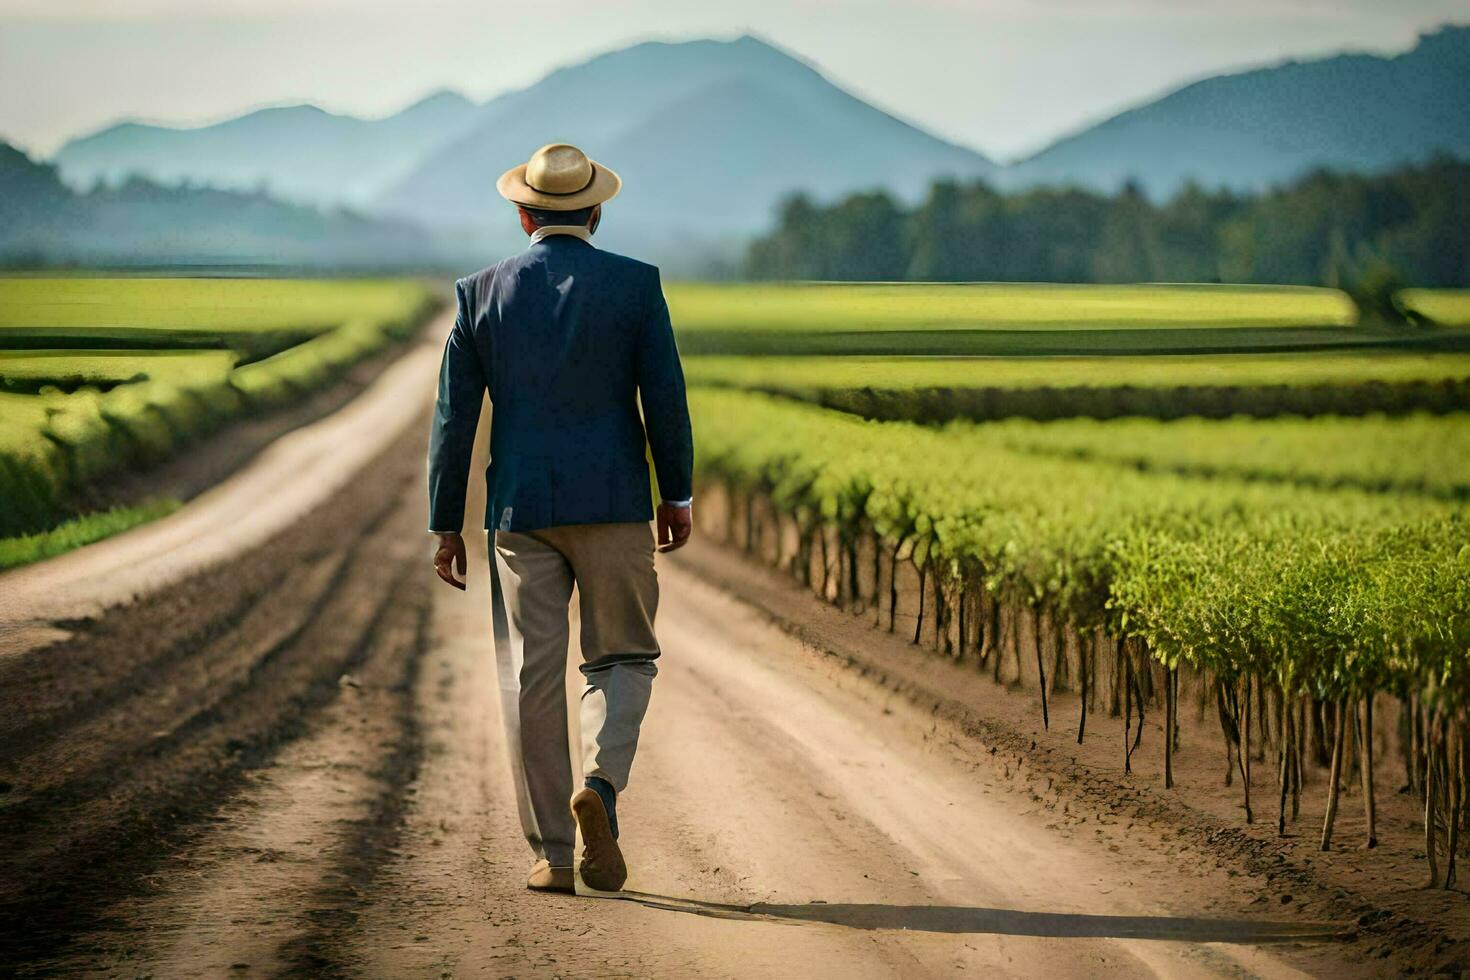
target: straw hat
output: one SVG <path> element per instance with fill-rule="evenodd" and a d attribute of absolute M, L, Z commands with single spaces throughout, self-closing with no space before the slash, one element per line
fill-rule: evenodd
<path fill-rule="evenodd" d="M 529 161 L 504 173 L 497 182 L 497 189 L 501 196 L 514 203 L 534 208 L 557 211 L 573 211 L 602 203 L 616 196 L 622 183 L 616 173 L 592 161 L 578 148 L 569 144 L 553 143 L 542 147 L 533 154 Z"/>

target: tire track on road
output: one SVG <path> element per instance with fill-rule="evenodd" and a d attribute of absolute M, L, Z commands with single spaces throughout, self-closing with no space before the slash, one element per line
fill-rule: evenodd
<path fill-rule="evenodd" d="M 364 895 L 385 858 L 393 852 L 421 753 L 414 697 L 427 631 L 427 588 L 411 579 L 416 563 L 398 579 L 394 597 L 376 623 L 368 653 L 329 703 L 311 717 L 301 736 L 279 750 L 268 765 L 247 774 L 238 793 L 218 808 L 192 837 L 159 862 L 151 877 L 160 883 L 153 891 L 123 899 L 108 911 L 117 924 L 83 937 L 96 950 L 52 965 L 67 972 L 108 973 L 124 969 L 156 976 L 341 976 L 349 973 L 340 964 L 341 935 L 356 922 Z"/>
<path fill-rule="evenodd" d="M 409 572 L 419 576 L 413 586 L 411 635 L 397 680 L 392 684 L 394 738 L 381 744 L 389 750 L 372 776 L 378 787 L 363 817 L 349 826 L 347 836 L 337 845 L 330 865 L 309 901 L 311 926 L 281 945 L 280 959 L 293 969 L 313 976 L 351 976 L 342 951 L 367 902 L 366 893 L 400 841 L 411 794 L 424 753 L 416 702 L 423 657 L 427 654 L 430 614 L 427 579 L 422 577 L 423 569 L 415 562 Z M 324 719 L 323 728 L 330 728 L 331 719 Z"/>
<path fill-rule="evenodd" d="M 662 666 L 630 790 L 619 809 L 636 895 L 623 902 L 527 893 L 522 882 L 531 857 L 521 838 L 505 760 L 481 548 L 472 540 L 471 592 L 466 596 L 435 586 L 435 641 L 419 691 L 426 754 L 398 854 L 379 872 L 339 961 L 351 974 L 372 976 L 825 977 L 997 975 L 1204 977 L 1300 975 L 1275 954 L 1192 941 L 1047 935 L 1051 913 L 1122 914 L 1147 933 L 1153 916 L 1162 930 L 1172 917 L 1153 871 L 1126 867 L 1090 839 L 1060 839 L 1030 802 L 989 781 L 983 766 L 935 736 L 934 722 L 772 626 L 761 613 L 675 564 L 660 566 Z M 762 908 L 822 909 L 825 902 L 863 904 L 911 927 L 859 928 L 759 914 Z M 1024 921 L 1021 932 L 985 928 L 986 912 Z M 931 923 L 958 914 L 976 922 L 975 932 L 951 931 Z M 747 914 L 690 914 L 701 901 Z"/>
<path fill-rule="evenodd" d="M 103 790 L 115 780 L 115 770 L 141 752 L 160 756 L 210 722 L 210 712 L 251 686 L 254 676 L 299 640 L 302 633 L 315 622 L 320 612 L 317 603 L 344 584 L 356 547 L 317 557 L 313 562 L 288 569 L 279 587 L 240 614 L 220 636 L 198 648 L 188 643 L 174 645 L 162 661 L 142 666 L 129 677 L 106 681 L 105 691 L 83 710 L 45 726 L 50 738 L 22 747 L 14 756 L 12 766 L 27 787 L 26 807 L 46 807 L 57 793 L 75 801 L 88 785 Z"/>
<path fill-rule="evenodd" d="M 3 766 L 12 790 L 0 797 L 0 937 L 12 962 L 52 957 L 73 933 L 105 923 L 107 906 L 130 893 L 147 889 L 146 873 L 243 783 L 246 774 L 268 763 L 280 749 L 305 732 L 307 719 L 338 695 L 337 678 L 363 661 L 385 610 L 422 557 L 421 505 L 406 505 L 404 494 L 417 474 L 421 432 L 401 438 L 382 455 L 373 481 L 357 481 L 355 492 L 296 525 L 313 538 L 311 521 L 320 519 L 325 539 L 340 538 L 327 574 L 312 568 L 324 590 L 320 597 L 309 589 L 294 595 L 300 623 L 263 613 L 255 623 L 247 609 L 238 624 L 263 631 L 254 637 L 226 634 L 225 681 L 188 649 L 148 687 L 116 702 L 122 730 L 100 744 L 96 720 L 82 715 L 70 725 L 59 718 L 35 723 L 34 732 L 61 729 L 63 737 Z M 129 637 L 199 633 L 197 624 L 170 620 L 177 603 L 142 601 L 108 616 L 120 627 L 109 631 L 112 649 L 125 649 Z M 238 563 L 274 574 L 288 590 L 302 567 L 276 564 L 293 549 L 268 545 Z M 24 713 L 25 689 L 6 688 L 7 708 Z M 155 701 L 174 714 L 161 732 L 147 706 Z M 192 666 L 190 685 L 175 686 L 175 675 Z M 198 612 L 206 619 L 213 610 L 206 603 Z M 127 717 L 135 705 L 141 718 Z"/>

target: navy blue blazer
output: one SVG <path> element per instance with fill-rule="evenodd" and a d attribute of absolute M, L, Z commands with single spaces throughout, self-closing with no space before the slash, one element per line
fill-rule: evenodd
<path fill-rule="evenodd" d="M 462 529 L 469 467 L 481 407 L 487 389 L 492 403 L 486 527 L 516 532 L 572 524 L 649 521 L 653 515 L 646 447 L 650 449 L 662 499 L 678 501 L 692 497 L 692 438 L 682 370 L 657 267 L 599 249 L 572 235 L 551 235 L 521 253 L 456 283 L 458 313 L 444 351 L 429 451 L 430 531 L 449 532 Z"/>

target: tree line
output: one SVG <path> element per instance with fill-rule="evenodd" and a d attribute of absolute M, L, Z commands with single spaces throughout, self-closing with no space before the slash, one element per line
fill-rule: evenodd
<path fill-rule="evenodd" d="M 21 151 L 0 140 L 0 267 L 25 269 L 75 265 L 136 266 L 267 264 L 319 268 L 420 268 L 444 261 L 432 236 L 408 222 L 370 217 L 340 208 L 325 210 L 272 198 L 266 190 L 242 191 L 189 185 L 167 186 L 137 177 L 79 192 L 63 183 L 54 164 L 34 161 Z"/>
<path fill-rule="evenodd" d="M 1349 286 L 1366 280 L 1389 280 L 1427 287 L 1470 287 L 1470 163 L 1443 157 L 1374 177 L 1318 170 L 1290 184 L 1251 196 L 1188 185 L 1168 201 L 1152 202 L 1132 183 L 1109 195 L 1077 188 L 1043 187 L 1007 194 L 982 181 L 938 180 L 921 203 L 908 209 L 884 191 L 858 193 L 825 207 L 801 193 L 782 202 L 775 231 L 751 244 L 745 256 L 745 274 L 752 279 L 868 281 L 1175 282 L 1236 282 Z"/>

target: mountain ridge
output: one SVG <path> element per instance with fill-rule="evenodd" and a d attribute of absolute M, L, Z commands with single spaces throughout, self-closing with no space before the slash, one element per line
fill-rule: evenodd
<path fill-rule="evenodd" d="M 78 190 L 100 183 L 116 184 L 134 175 L 162 184 L 202 183 L 220 189 L 252 190 L 266 185 L 276 195 L 298 203 L 360 205 L 399 176 L 433 146 L 453 138 L 470 120 L 476 105 L 461 94 L 440 89 L 385 117 L 369 118 L 337 113 L 308 102 L 264 107 L 203 126 L 172 126 L 127 119 L 67 142 L 53 158 L 64 180 Z"/>
<path fill-rule="evenodd" d="M 70 141 L 54 159 L 71 188 L 119 183 L 135 172 L 156 184 L 264 191 L 287 202 L 346 206 L 369 214 L 417 223 L 472 253 L 513 243 L 514 236 L 491 218 L 503 204 L 493 192 L 494 177 L 543 143 L 568 139 L 619 171 L 627 182 L 601 239 L 656 258 L 684 256 L 691 241 L 734 243 L 766 229 L 779 202 L 800 191 L 821 204 L 855 192 L 884 189 L 908 204 L 923 196 L 935 178 L 984 179 L 1007 191 L 1045 184 L 1077 186 L 1112 192 L 1130 179 L 1153 198 L 1167 197 L 1189 183 L 1250 193 L 1281 185 L 1315 168 L 1371 173 L 1425 160 L 1439 152 L 1470 157 L 1470 101 L 1456 96 L 1470 88 L 1470 25 L 1449 25 L 1421 34 L 1412 48 L 1393 56 L 1356 52 L 1282 62 L 1199 78 L 1069 134 L 1008 167 L 871 104 L 825 76 L 817 65 L 758 36 L 645 41 L 556 68 L 533 83 L 479 103 L 447 87 L 435 89 L 385 117 L 363 118 L 303 103 L 260 108 L 204 127 L 172 127 L 128 119 Z"/>
<path fill-rule="evenodd" d="M 62 182 L 54 164 L 35 161 L 18 148 L 0 140 L 0 266 L 27 267 L 68 264 L 139 266 L 183 263 L 292 265 L 351 268 L 432 263 L 438 254 L 436 243 L 417 226 L 374 218 L 339 209 L 326 210 L 283 202 L 255 192 L 187 187 L 165 187 L 134 177 L 119 184 L 78 191 Z"/>
<path fill-rule="evenodd" d="M 759 38 L 747 34 L 729 41 L 644 42 L 553 71 L 531 87 L 510 92 L 481 106 L 475 127 L 441 148 L 373 204 L 380 213 L 449 225 L 501 206 L 493 191 L 493 177 L 545 142 L 567 139 L 607 162 L 625 178 L 625 190 L 607 237 L 631 243 L 657 238 L 724 237 L 752 234 L 765 226 L 779 201 L 798 190 L 823 199 L 880 187 L 913 199 L 938 177 L 993 177 L 997 167 L 981 154 L 941 139 L 873 106 L 830 81 L 813 65 Z"/>
<path fill-rule="evenodd" d="M 752 34 L 726 40 L 646 41 L 554 69 L 531 85 L 476 103 L 453 91 L 435 90 L 390 116 L 371 121 L 302 104 L 263 108 L 207 126 L 171 128 L 129 120 L 73 140 L 55 156 L 63 177 L 75 188 L 120 181 L 135 173 L 159 184 L 197 184 L 247 190 L 266 188 L 286 201 L 337 204 L 438 228 L 475 225 L 502 203 L 494 195 L 493 178 L 545 142 L 569 140 L 606 159 L 628 180 L 615 235 L 725 238 L 758 232 L 783 197 L 800 190 L 824 199 L 883 186 L 912 199 L 938 177 L 993 177 L 997 168 L 982 155 L 872 106 L 829 80 L 815 65 Z M 442 126 L 426 122 L 435 113 L 449 121 Z"/>
<path fill-rule="evenodd" d="M 1470 25 L 1448 24 L 1421 34 L 1412 49 L 1389 56 L 1357 51 L 1309 59 L 1297 59 L 1200 78 L 1063 136 L 1037 152 L 1007 167 L 1003 184 L 1009 188 L 1051 184 L 1071 184 L 1109 191 L 1132 179 L 1153 197 L 1167 197 L 1189 182 L 1241 191 L 1260 191 L 1321 168 L 1373 173 L 1429 159 L 1437 152 L 1470 155 L 1470 111 L 1456 93 L 1470 88 Z"/>

